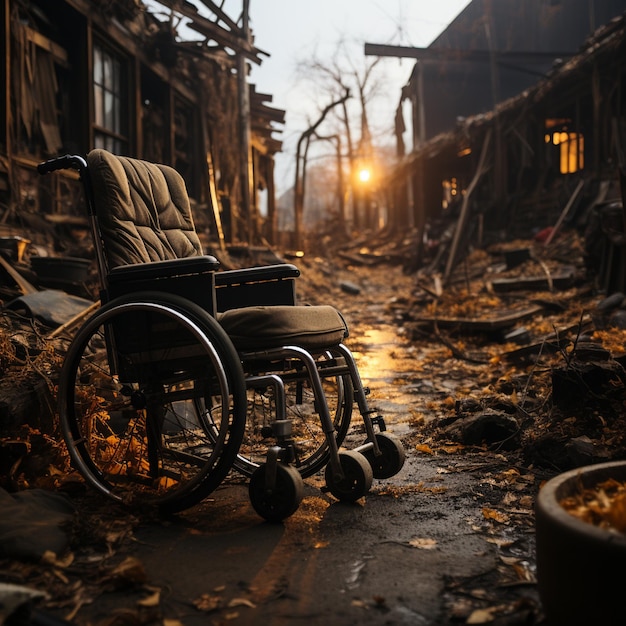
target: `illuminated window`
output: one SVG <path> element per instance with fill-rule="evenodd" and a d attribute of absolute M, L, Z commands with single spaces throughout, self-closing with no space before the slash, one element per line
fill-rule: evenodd
<path fill-rule="evenodd" d="M 548 131 L 545 136 L 545 142 L 558 147 L 559 153 L 559 171 L 563 174 L 571 174 L 583 169 L 584 165 L 584 138 L 582 134 L 569 131 L 567 127 L 568 120 L 546 120 L 546 127 Z"/>
<path fill-rule="evenodd" d="M 451 179 L 442 181 L 443 194 L 442 205 L 442 209 L 447 209 L 454 201 L 458 194 L 457 178 L 453 178 Z"/>
<path fill-rule="evenodd" d="M 117 154 L 123 154 L 128 146 L 127 127 L 127 117 L 125 113 L 126 93 L 125 68 L 121 60 L 96 42 L 94 48 L 93 77 L 94 99 L 94 147 L 105 149 Z"/>

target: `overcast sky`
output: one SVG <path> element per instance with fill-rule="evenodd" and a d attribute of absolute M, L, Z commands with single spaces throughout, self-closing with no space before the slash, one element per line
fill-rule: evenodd
<path fill-rule="evenodd" d="M 468 4 L 471 0 L 249 0 L 250 23 L 257 47 L 269 54 L 260 66 L 253 65 L 250 79 L 259 93 L 270 94 L 273 98 L 271 106 L 286 111 L 286 123 L 282 133 L 275 133 L 275 137 L 283 141 L 283 152 L 276 155 L 275 181 L 278 193 L 282 193 L 293 184 L 295 146 L 300 135 L 319 116 L 319 112 L 328 102 L 321 103 L 316 94 L 297 72 L 298 63 L 314 57 L 321 60 L 332 57 L 340 40 L 344 41 L 352 58 L 365 64 L 364 43 L 388 44 L 418 47 L 427 47 Z M 392 140 L 391 129 L 402 86 L 407 82 L 414 63 L 411 59 L 384 58 L 379 65 L 384 71 L 383 94 L 374 101 L 368 109 L 372 130 Z M 237 21 L 241 15 L 244 0 L 221 0 L 220 5 L 227 14 Z M 203 14 L 208 10 L 201 0 L 191 0 Z M 152 0 L 143 0 L 151 6 Z"/>
<path fill-rule="evenodd" d="M 254 66 L 252 80 L 258 84 L 260 91 L 274 93 L 277 106 L 285 108 L 288 102 L 288 96 L 293 82 L 296 62 L 315 52 L 321 55 L 332 53 L 338 40 L 343 37 L 354 43 L 362 53 L 362 42 L 385 43 L 421 47 L 429 45 L 462 10 L 469 4 L 469 0 L 318 0 L 310 2 L 303 0 L 250 0 L 250 24 L 255 36 L 255 45 L 271 55 L 261 66 Z M 391 71 L 395 71 L 399 61 L 389 60 Z M 398 72 L 398 76 L 405 76 L 407 72 Z M 406 61 L 407 67 L 412 67 L 412 62 Z"/>
<path fill-rule="evenodd" d="M 259 92 L 273 95 L 272 106 L 286 110 L 286 125 L 283 133 L 277 136 L 284 141 L 283 153 L 276 156 L 276 185 L 279 193 L 292 185 L 293 163 L 297 138 L 317 116 L 318 109 L 296 73 L 297 63 L 315 55 L 320 59 L 333 53 L 340 39 L 346 40 L 353 48 L 353 54 L 364 57 L 363 46 L 364 42 L 422 47 L 428 46 L 468 4 L 468 0 L 250 0 L 250 25 L 254 33 L 256 46 L 271 55 L 259 66 L 253 66 L 251 79 Z M 408 79 L 414 60 L 383 59 L 386 81 L 387 96 L 377 101 L 371 122 L 378 127 L 391 128 L 401 89 Z M 240 0 L 228 0 L 225 6 L 232 16 L 238 15 L 241 10 Z"/>

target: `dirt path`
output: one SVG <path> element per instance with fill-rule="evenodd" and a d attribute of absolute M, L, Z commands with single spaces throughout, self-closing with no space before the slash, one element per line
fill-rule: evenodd
<path fill-rule="evenodd" d="M 399 331 L 397 303 L 411 287 L 410 280 L 392 267 L 388 273 L 347 270 L 333 275 L 333 290 L 319 298 L 333 298 L 352 326 L 352 336 L 348 343 L 357 356 L 362 377 L 370 387 L 372 404 L 384 413 L 390 430 L 401 436 L 408 454 L 404 469 L 392 479 L 375 482 L 369 495 L 354 505 L 341 504 L 320 490 L 322 478 L 307 479 L 306 495 L 298 511 L 281 525 L 269 524 L 260 519 L 249 504 L 244 480 L 235 475 L 199 506 L 169 521 L 132 519 L 119 510 L 89 498 L 84 501 L 83 541 L 77 543 L 73 564 L 58 573 L 69 581 L 65 587 L 55 580 L 56 601 L 49 604 L 58 616 L 72 614 L 76 624 L 161 624 L 165 626 L 218 624 L 275 625 L 304 623 L 313 625 L 398 624 L 435 626 L 453 623 L 539 624 L 540 614 L 534 590 L 532 516 L 532 495 L 536 487 L 535 477 L 515 468 L 511 460 L 501 454 L 457 453 L 451 445 L 448 453 L 429 453 L 428 436 L 422 429 L 429 404 L 451 392 L 455 377 L 420 375 L 421 349 Z M 362 291 L 357 295 L 346 295 L 335 288 L 342 279 L 354 281 Z M 358 430 L 347 442 L 359 441 Z"/>

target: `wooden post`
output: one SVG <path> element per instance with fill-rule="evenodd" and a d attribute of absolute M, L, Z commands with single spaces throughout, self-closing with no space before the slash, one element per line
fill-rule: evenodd
<path fill-rule="evenodd" d="M 548 246 L 551 242 L 562 224 L 565 218 L 571 209 L 575 200 L 578 196 L 584 185 L 584 180 L 580 180 L 577 185 L 574 191 L 570 197 L 566 205 L 562 211 L 555 225 L 549 235 L 546 239 L 544 246 Z"/>
<path fill-rule="evenodd" d="M 252 180 L 251 173 L 252 166 L 250 140 L 250 103 L 249 88 L 247 80 L 247 64 L 245 55 L 240 51 L 237 56 L 238 95 L 239 103 L 240 165 L 240 178 L 241 200 L 240 212 L 244 214 L 247 231 L 247 237 L 248 243 L 252 243 L 252 214 L 251 200 L 252 196 L 251 189 Z M 249 27 L 249 0 L 243 0 L 242 27 L 242 36 L 247 44 L 250 38 Z"/>
<path fill-rule="evenodd" d="M 485 170 L 485 163 L 490 142 L 492 130 L 489 129 L 484 140 L 478 165 L 476 171 L 472 180 L 466 191 L 463 201 L 460 214 L 456 226 L 450 251 L 445 270 L 444 279 L 444 283 L 447 282 L 452 270 L 456 259 L 460 238 L 465 229 L 466 224 L 469 212 L 469 201 L 474 190 L 477 184 Z"/>

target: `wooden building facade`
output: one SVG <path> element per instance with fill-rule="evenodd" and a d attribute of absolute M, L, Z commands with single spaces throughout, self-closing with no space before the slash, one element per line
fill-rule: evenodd
<path fill-rule="evenodd" d="M 575 219 L 576 207 L 613 198 L 620 201 L 620 168 L 624 173 L 624 147 L 626 143 L 626 13 L 622 12 L 600 26 L 580 44 L 570 58 L 554 61 L 547 73 L 515 95 L 472 115 L 460 116 L 447 130 L 423 141 L 417 140 L 412 150 L 401 157 L 385 188 L 392 226 L 403 228 L 408 224 L 426 233 L 439 223 L 457 221 L 457 238 L 481 244 L 491 237 L 524 238 L 556 223 L 570 202 L 574 206 L 567 219 Z M 419 124 L 418 104 L 414 99 L 413 122 Z M 406 89 L 415 91 L 416 85 L 410 82 Z M 418 80 L 416 70 L 411 80 Z"/>
<path fill-rule="evenodd" d="M 202 14 L 193 4 L 162 0 L 157 7 L 134 0 L 0 0 L 4 61 L 0 70 L 4 93 L 0 106 L 0 224 L 28 227 L 43 220 L 51 223 L 80 218 L 80 187 L 70 171 L 43 178 L 35 170 L 38 162 L 65 153 L 86 154 L 91 148 L 102 147 L 115 153 L 173 165 L 186 180 L 199 229 L 223 245 L 224 241 L 252 243 L 263 238 L 273 240 L 276 228 L 273 159 L 282 144 L 273 136 L 284 122 L 284 112 L 271 107 L 271 96 L 257 93 L 246 79 L 249 63 L 260 63 L 262 52 L 253 46 L 247 24 L 241 19 L 237 23 L 210 0 L 202 0 Z M 267 189 L 267 217 L 261 218 L 256 191 Z M 179 38 L 182 24 L 195 37 Z"/>

